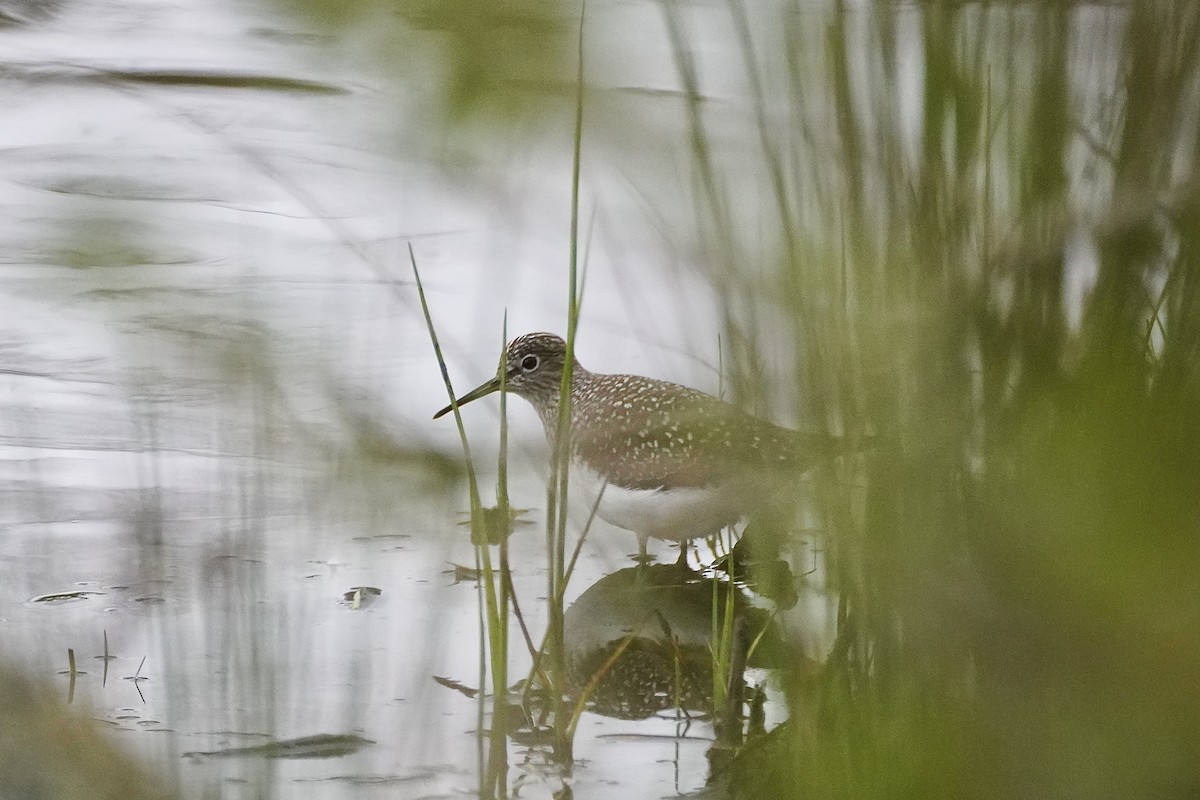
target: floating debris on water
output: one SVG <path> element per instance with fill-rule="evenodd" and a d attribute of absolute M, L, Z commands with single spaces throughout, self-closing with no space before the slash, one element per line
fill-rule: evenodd
<path fill-rule="evenodd" d="M 319 734 L 315 735 L 251 746 L 227 748 L 213 751 L 195 751 L 182 754 L 187 758 L 252 757 L 301 759 L 340 757 L 354 753 L 375 742 L 356 735 L 348 734 Z"/>
<path fill-rule="evenodd" d="M 465 685 L 454 679 L 435 675 L 432 679 L 440 685 L 458 692 L 469 698 L 473 698 L 477 697 L 479 693 L 477 689 Z"/>
<path fill-rule="evenodd" d="M 102 596 L 104 592 L 81 590 L 70 591 L 50 593 L 32 597 L 29 602 L 36 603 L 53 603 L 72 602 L 84 600 L 89 596 L 96 595 Z"/>
<path fill-rule="evenodd" d="M 382 595 L 382 590 L 378 588 L 369 586 L 361 586 L 357 587 L 353 587 L 342 595 L 342 604 L 347 606 L 352 609 L 356 610 L 366 605 L 373 603 L 373 601 Z"/>

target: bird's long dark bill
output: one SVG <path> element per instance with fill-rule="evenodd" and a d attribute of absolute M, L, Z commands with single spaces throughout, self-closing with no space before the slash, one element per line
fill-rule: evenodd
<path fill-rule="evenodd" d="M 460 406 L 500 390 L 500 378 L 496 377 L 474 389 L 456 400 L 455 403 Z M 454 408 L 453 404 L 447 406 L 436 413 L 432 419 L 437 419 L 451 412 Z"/>

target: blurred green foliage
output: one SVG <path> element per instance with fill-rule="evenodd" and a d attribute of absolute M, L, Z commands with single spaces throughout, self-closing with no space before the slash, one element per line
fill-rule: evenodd
<path fill-rule="evenodd" d="M 131 760 L 128 755 L 98 732 L 94 723 L 86 714 L 70 712 L 57 693 L 50 691 L 7 666 L 1 666 L 0 671 L 0 790 L 4 797 L 25 800 L 117 800 L 170 800 L 178 795 L 165 787 L 161 779 L 149 774 Z"/>
<path fill-rule="evenodd" d="M 466 0 L 377 0 L 360 3 L 347 3 L 334 0 L 286 0 L 286 4 L 310 18 L 325 32 L 336 34 L 336 41 L 366 52 L 375 64 L 392 74 L 398 82 L 435 90 L 448 123 L 461 124 L 480 117 L 493 126 L 501 119 L 519 120 L 547 98 L 568 94 L 574 81 L 573 30 L 577 27 L 571 9 L 547 0 L 508 0 L 496 3 L 477 3 Z"/>
<path fill-rule="evenodd" d="M 813 408 L 832 424 L 876 432 L 882 443 L 867 462 L 867 502 L 859 524 L 845 478 L 828 486 L 829 545 L 842 603 L 840 637 L 819 690 L 795 701 L 788 769 L 767 769 L 772 795 L 865 797 L 1194 796 L 1200 791 L 1200 671 L 1200 377 L 1196 243 L 1200 6 L 1166 3 L 1096 6 L 1058 2 L 1044 5 L 932 4 L 831 12 L 825 95 L 838 120 L 839 153 L 819 167 L 848 193 L 821 204 L 828 234 L 814 236 L 788 203 L 797 185 L 780 194 L 780 219 L 797 233 L 781 237 L 780 274 Z M 895 41 L 921 57 L 920 127 L 907 123 L 894 97 L 902 70 Z M 767 160 L 812 158 L 803 146 Z"/>

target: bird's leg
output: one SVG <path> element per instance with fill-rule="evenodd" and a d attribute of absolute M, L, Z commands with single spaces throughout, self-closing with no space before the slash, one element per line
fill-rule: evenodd
<path fill-rule="evenodd" d="M 688 564 L 688 545 L 687 540 L 680 540 L 679 545 L 680 550 L 678 558 L 676 562 L 676 566 L 687 568 Z"/>
<path fill-rule="evenodd" d="M 638 533 L 638 554 L 633 558 L 641 567 L 647 564 L 654 559 L 648 555 L 648 536 Z"/>

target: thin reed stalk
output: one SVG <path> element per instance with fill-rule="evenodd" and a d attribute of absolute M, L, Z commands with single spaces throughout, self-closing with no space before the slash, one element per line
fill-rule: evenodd
<path fill-rule="evenodd" d="M 499 474 L 497 489 L 498 508 L 492 510 L 497 516 L 494 528 L 500 531 L 500 562 L 498 571 L 493 564 L 489 541 L 489 530 L 480 498 L 468 440 L 428 305 L 413 248 L 410 243 L 409 254 L 423 314 L 459 431 L 468 475 L 471 517 L 471 533 L 476 571 L 483 583 L 479 598 L 480 636 L 478 731 L 477 771 L 481 798 L 507 798 L 508 755 L 507 750 L 508 690 L 507 686 L 508 634 L 511 577 L 509 573 L 506 526 L 510 520 L 506 475 L 507 435 L 504 347 L 501 348 L 501 438 Z M 491 692 L 483 690 L 490 676 Z M 491 725 L 485 723 L 490 709 Z M 490 698 L 492 708 L 485 706 Z M 485 741 L 484 730 L 490 731 Z M 503 336 L 507 336 L 506 321 Z"/>
<path fill-rule="evenodd" d="M 555 736 L 555 755 L 560 764 L 569 765 L 573 758 L 572 727 L 569 722 L 564 695 L 566 669 L 563 619 L 566 575 L 566 536 L 571 444 L 571 391 L 573 384 L 574 350 L 580 302 L 579 281 L 579 207 L 584 115 L 584 27 L 586 4 L 580 11 L 577 47 L 577 67 L 572 167 L 571 222 L 569 242 L 568 309 L 566 336 L 566 355 L 560 383 L 558 411 L 547 500 L 547 549 L 548 555 L 549 651 L 551 658 L 551 671 L 555 681 L 552 698 Z"/>

